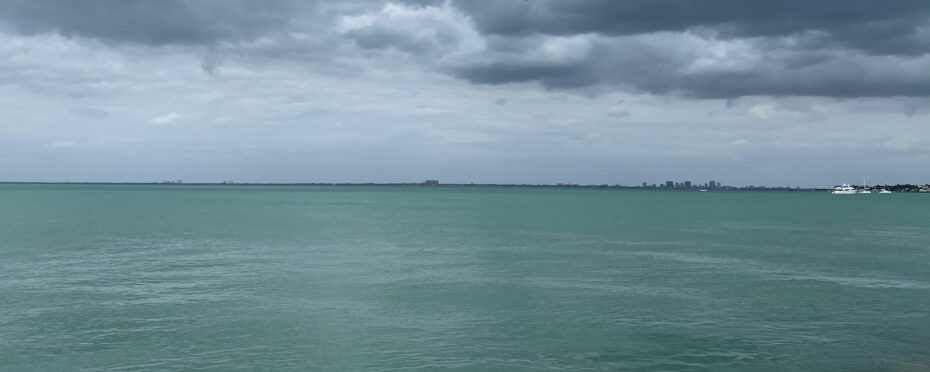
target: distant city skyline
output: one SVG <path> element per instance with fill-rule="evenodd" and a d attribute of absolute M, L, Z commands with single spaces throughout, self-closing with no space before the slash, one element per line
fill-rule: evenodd
<path fill-rule="evenodd" d="M 523 187 L 544 188 L 553 187 L 560 188 L 613 189 L 666 190 L 677 191 L 744 191 L 748 190 L 803 191 L 829 190 L 838 189 L 840 185 L 833 187 L 802 187 L 794 185 L 743 185 L 739 186 L 725 185 L 714 181 L 710 181 L 703 184 L 694 184 L 688 185 L 688 182 L 678 182 L 668 181 L 664 184 L 649 184 L 645 181 L 640 185 L 563 183 L 549 184 L 517 183 L 510 184 L 502 183 L 442 183 L 438 180 L 433 180 L 385 183 L 369 182 L 304 182 L 282 183 L 254 182 L 240 182 L 229 180 L 218 182 L 185 182 L 181 180 L 167 180 L 158 182 L 20 182 L 0 181 L 0 184 L 25 185 L 135 185 L 143 186 L 152 185 L 187 186 L 338 186 L 392 186 L 413 187 L 422 186 L 429 187 L 438 186 L 467 187 L 471 186 L 480 187 Z M 907 183 L 903 184 L 887 184 L 853 185 L 854 189 L 885 189 L 897 192 L 918 192 L 925 193 L 930 192 L 930 183 Z"/>
<path fill-rule="evenodd" d="M 506 0 L 491 2 L 410 0 L 218 2 L 185 0 L 72 2 L 10 0 L 0 4 L 0 181 L 201 182 L 407 182 L 431 178 L 451 183 L 549 184 L 565 183 L 634 185 L 714 178 L 730 185 L 790 185 L 822 188 L 844 183 L 925 183 L 930 181 L 930 17 L 930 2 L 907 1 L 888 3 L 829 0 L 813 2 L 755 1 L 750 2 L 590 1 Z"/>

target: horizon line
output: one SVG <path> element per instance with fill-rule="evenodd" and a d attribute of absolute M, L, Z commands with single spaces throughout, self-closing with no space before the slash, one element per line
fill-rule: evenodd
<path fill-rule="evenodd" d="M 132 185 L 187 186 L 423 186 L 427 187 L 450 186 L 517 187 L 585 188 L 612 188 L 650 190 L 713 190 L 720 191 L 748 189 L 799 190 L 822 190 L 831 189 L 836 186 L 819 187 L 752 185 L 741 186 L 721 185 L 706 188 L 698 184 L 693 184 L 690 188 L 682 187 L 667 187 L 663 184 L 637 185 L 605 184 L 549 183 L 454 183 L 402 182 L 235 182 L 231 181 L 209 182 L 186 182 L 178 181 L 121 182 L 103 181 L 0 181 L 0 184 L 7 184 L 92 185 Z M 887 186 L 928 186 L 930 183 L 924 184 L 875 184 L 866 187 Z"/>

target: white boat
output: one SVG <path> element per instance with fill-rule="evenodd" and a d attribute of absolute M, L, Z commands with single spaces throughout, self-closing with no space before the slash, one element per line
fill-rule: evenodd
<path fill-rule="evenodd" d="M 889 190 L 885 189 L 881 189 L 879 192 L 879 194 L 890 194 L 893 193 Z"/>
<path fill-rule="evenodd" d="M 858 190 L 857 194 L 870 194 L 871 192 L 867 187 L 865 181 L 865 177 L 863 177 L 862 188 Z"/>
<path fill-rule="evenodd" d="M 832 192 L 832 194 L 839 195 L 849 195 L 856 194 L 857 190 L 853 187 L 847 184 L 843 184 L 840 186 L 836 186 Z"/>

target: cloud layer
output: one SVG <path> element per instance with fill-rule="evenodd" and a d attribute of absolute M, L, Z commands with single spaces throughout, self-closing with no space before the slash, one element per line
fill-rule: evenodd
<path fill-rule="evenodd" d="M 410 1 L 398 4 L 374 2 L 325 3 L 278 0 L 270 1 L 128 1 L 110 0 L 81 3 L 50 1 L 4 0 L 0 17 L 7 29 L 23 35 L 57 33 L 67 37 L 87 37 L 107 43 L 131 43 L 154 46 L 179 45 L 228 46 L 265 40 L 279 47 L 276 58 L 302 56 L 301 45 L 282 41 L 282 36 L 305 33 L 337 44 L 349 40 L 361 49 L 402 51 L 424 66 L 480 85 L 538 81 L 548 88 L 590 87 L 714 98 L 728 98 L 753 95 L 792 95 L 845 97 L 922 96 L 930 94 L 930 2 L 905 0 L 878 5 L 871 1 L 764 1 L 743 2 L 724 0 L 699 1 L 663 0 L 610 1 L 504 0 L 490 3 L 470 1 Z M 203 61 L 204 70 L 213 71 L 220 62 L 214 57 Z"/>
<path fill-rule="evenodd" d="M 137 43 L 152 45 L 179 44 L 204 44 L 251 39 L 279 28 L 286 24 L 295 11 L 302 8 L 301 3 L 273 0 L 259 2 L 239 0 L 224 1 L 216 0 L 188 1 L 184 0 L 134 0 L 130 1 L 108 0 L 86 2 L 13 0 L 3 0 L 0 4 L 3 10 L 0 16 L 10 28 L 20 33 L 28 35 L 52 32 L 67 36 L 96 38 L 106 42 Z"/>
<path fill-rule="evenodd" d="M 664 1 L 503 1 L 490 4 L 464 1 L 429 5 L 410 12 L 434 25 L 430 28 L 392 20 L 396 6 L 362 16 L 373 21 L 347 33 L 361 48 L 380 49 L 391 47 L 424 57 L 435 68 L 474 83 L 491 84 L 536 81 L 549 88 L 605 87 L 661 94 L 672 94 L 709 98 L 729 98 L 754 95 L 791 95 L 844 97 L 923 96 L 930 94 L 930 56 L 930 5 L 925 2 L 897 2 L 878 10 L 871 2 L 798 2 Z M 444 30 L 444 43 L 417 44 L 426 30 Z M 374 43 L 371 35 L 380 37 Z"/>
<path fill-rule="evenodd" d="M 930 155 L 930 132 L 926 124 L 930 91 L 930 2 L 902 0 L 879 4 L 869 1 L 608 1 L 504 0 L 495 2 L 410 0 L 402 1 L 262 1 L 108 0 L 89 2 L 0 0 L 0 106 L 17 108 L 0 111 L 0 172 L 18 179 L 58 180 L 85 177 L 108 180 L 233 179 L 264 181 L 404 181 L 435 177 L 463 182 L 535 182 L 650 183 L 676 177 L 716 177 L 736 183 L 830 184 L 859 179 L 863 173 L 879 173 L 905 181 Z M 830 164 L 835 155 L 857 160 L 839 165 Z"/>

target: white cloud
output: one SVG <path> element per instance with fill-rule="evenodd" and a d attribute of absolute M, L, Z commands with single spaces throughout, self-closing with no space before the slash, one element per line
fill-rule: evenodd
<path fill-rule="evenodd" d="M 759 119 L 764 120 L 768 120 L 772 118 L 776 113 L 776 105 L 769 103 L 755 105 L 749 109 L 749 113 Z"/>
<path fill-rule="evenodd" d="M 150 120 L 151 123 L 157 125 L 169 125 L 176 122 L 181 116 L 178 114 L 173 112 L 168 114 L 161 116 L 156 117 Z"/>
<path fill-rule="evenodd" d="M 423 53 L 437 58 L 442 56 L 477 52 L 485 49 L 485 40 L 477 31 L 469 18 L 447 3 L 442 6 L 411 7 L 389 3 L 379 10 L 365 14 L 340 17 L 335 26 L 336 31 L 353 40 L 360 46 L 373 49 L 394 48 L 410 52 Z"/>
<path fill-rule="evenodd" d="M 547 38 L 538 49 L 543 59 L 558 63 L 576 63 L 581 61 L 588 57 L 593 46 L 590 35 L 577 35 L 568 37 L 559 37 Z"/>

